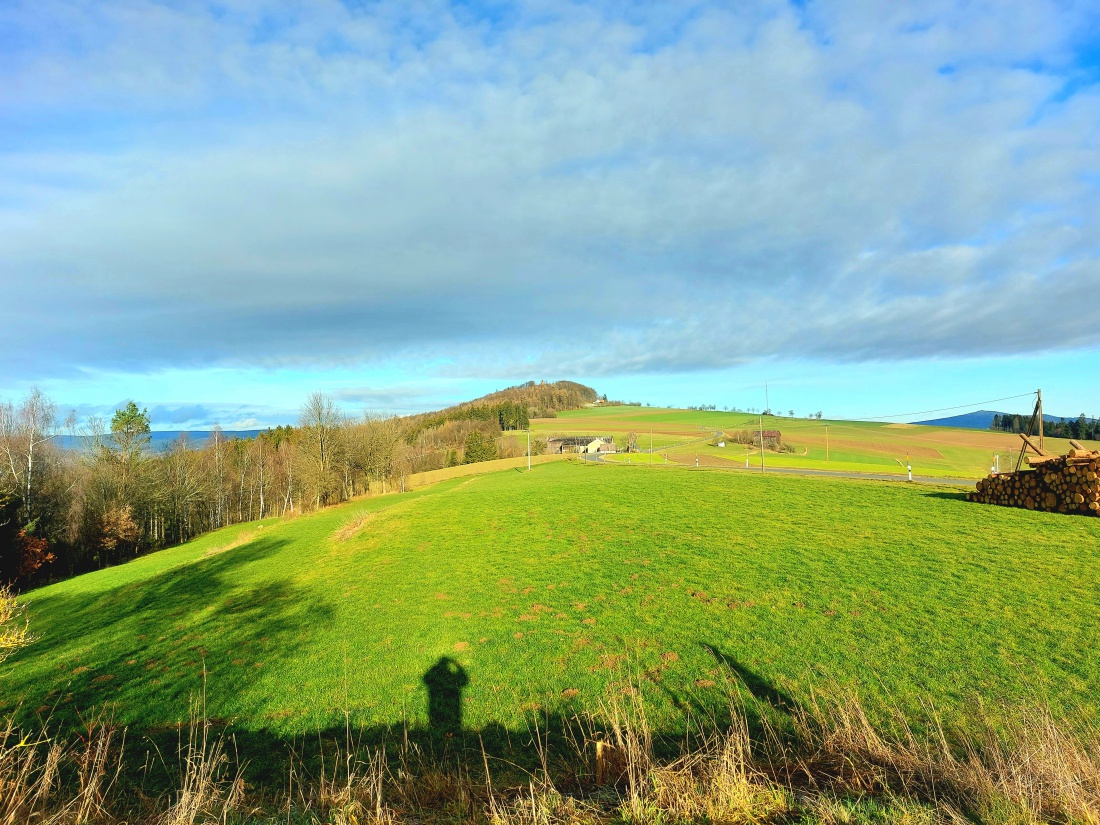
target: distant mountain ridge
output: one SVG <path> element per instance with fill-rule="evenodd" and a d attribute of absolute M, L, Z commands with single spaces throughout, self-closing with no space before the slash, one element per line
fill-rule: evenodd
<path fill-rule="evenodd" d="M 989 430 L 996 416 L 1002 417 L 1015 414 L 995 411 L 983 410 L 942 418 L 913 422 L 920 425 Z M 1056 423 L 1064 420 L 1069 421 L 1078 418 L 1078 416 L 1066 417 L 1044 414 L 1043 418 L 1045 422 Z M 1096 419 L 1088 419 L 1091 423 Z"/>
<path fill-rule="evenodd" d="M 202 448 L 208 443 L 213 434 L 213 430 L 191 431 L 179 430 L 151 431 L 149 446 L 154 452 L 163 449 L 182 436 L 186 436 L 189 446 L 195 448 Z M 58 442 L 64 449 L 79 449 L 92 442 L 92 436 L 73 436 L 65 435 L 58 438 Z M 231 430 L 221 431 L 221 436 L 226 439 L 246 439 L 253 438 L 266 431 L 266 428 L 250 430 Z"/>

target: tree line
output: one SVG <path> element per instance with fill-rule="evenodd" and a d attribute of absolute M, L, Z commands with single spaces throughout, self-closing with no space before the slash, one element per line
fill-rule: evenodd
<path fill-rule="evenodd" d="M 401 490 L 408 475 L 451 465 L 525 454 L 526 441 L 506 433 L 528 426 L 530 415 L 538 410 L 515 400 L 465 405 L 466 413 L 402 418 L 367 412 L 355 418 L 344 415 L 329 397 L 315 392 L 302 407 L 296 425 L 275 427 L 252 438 L 227 437 L 217 426 L 203 444 L 193 443 L 185 433 L 161 450 L 152 450 L 149 414 L 132 402 L 115 411 L 110 420 L 61 420 L 57 406 L 37 388 L 17 403 L 0 401 L 0 582 L 25 587 L 121 563 L 144 553 L 187 541 L 211 529 L 267 517 L 296 515 L 373 491 Z M 545 443 L 532 439 L 532 452 L 543 452 Z"/>
<path fill-rule="evenodd" d="M 1050 437 L 1081 440 L 1100 440 L 1100 420 L 1088 417 L 1083 412 L 1075 419 L 1061 419 L 1057 421 L 1044 421 L 1044 435 Z M 1013 433 L 1026 432 L 1032 415 L 1006 414 L 995 414 L 989 429 Z"/>

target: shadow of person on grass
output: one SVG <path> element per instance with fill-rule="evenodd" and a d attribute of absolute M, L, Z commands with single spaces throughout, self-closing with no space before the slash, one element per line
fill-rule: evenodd
<path fill-rule="evenodd" d="M 429 729 L 434 733 L 456 735 L 462 732 L 462 690 L 469 682 L 468 674 L 457 662 L 448 657 L 442 657 L 424 673 L 423 680 L 428 689 L 428 715 Z"/>

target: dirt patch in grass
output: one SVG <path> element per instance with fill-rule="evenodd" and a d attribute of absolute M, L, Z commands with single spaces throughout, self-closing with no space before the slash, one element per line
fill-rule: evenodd
<path fill-rule="evenodd" d="M 361 513 L 353 517 L 334 532 L 330 537 L 334 540 L 343 542 L 352 538 L 360 532 L 373 517 L 375 513 Z"/>
<path fill-rule="evenodd" d="M 617 671 L 628 658 L 625 654 L 609 654 L 599 656 L 598 662 L 589 667 L 589 672 L 612 671 Z"/>

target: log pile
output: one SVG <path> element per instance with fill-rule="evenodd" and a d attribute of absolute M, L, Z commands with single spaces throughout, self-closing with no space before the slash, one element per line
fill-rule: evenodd
<path fill-rule="evenodd" d="M 1029 470 L 989 476 L 977 482 L 976 490 L 968 494 L 968 501 L 1070 514 L 1100 516 L 1100 451 L 1074 448 L 1065 456 L 1028 456 Z"/>

